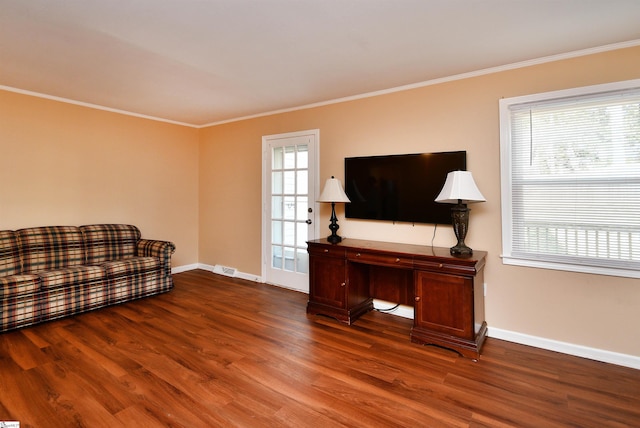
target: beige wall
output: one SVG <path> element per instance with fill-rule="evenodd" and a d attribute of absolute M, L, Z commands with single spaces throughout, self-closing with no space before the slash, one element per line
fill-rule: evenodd
<path fill-rule="evenodd" d="M 542 64 L 370 98 L 215 126 L 202 130 L 200 137 L 200 263 L 233 266 L 246 273 L 259 275 L 261 271 L 261 137 L 267 135 L 318 128 L 320 132 L 320 176 L 322 181 L 332 174 L 343 179 L 343 158 L 348 156 L 457 150 L 466 150 L 468 165 L 488 202 L 472 206 L 470 231 L 466 242 L 472 247 L 490 252 L 484 276 L 487 284 L 486 315 L 489 327 L 625 354 L 640 356 L 637 328 L 640 323 L 640 286 L 638 280 L 508 266 L 501 264 L 500 178 L 498 102 L 500 98 L 622 80 L 640 78 L 640 47 L 626 49 Z M 396 241 L 429 245 L 434 231 L 433 226 L 345 220 L 341 207 L 338 212 L 341 235 L 346 237 Z M 435 245 L 448 247 L 456 243 L 451 227 L 440 227 L 436 232 Z M 323 210 L 321 224 L 328 224 L 329 211 Z"/>
<path fill-rule="evenodd" d="M 198 217 L 198 130 L 59 102 L 0 90 L 0 229 L 13 229 L 43 225 L 76 225 L 109 222 L 134 224 L 140 228 L 144 238 L 172 240 L 178 247 L 173 259 L 174 266 L 197 263 Z"/>

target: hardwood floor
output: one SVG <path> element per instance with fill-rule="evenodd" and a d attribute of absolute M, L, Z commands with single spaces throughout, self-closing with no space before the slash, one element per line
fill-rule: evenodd
<path fill-rule="evenodd" d="M 197 270 L 174 275 L 176 287 L 172 292 L 0 335 L 0 420 L 18 420 L 22 427 L 158 427 L 163 426 L 206 427 L 220 426 L 367 427 L 438 427 L 545 427 L 554 426 L 609 427 L 640 426 L 640 371 L 578 358 L 489 338 L 477 363 L 444 349 L 410 343 L 409 336 L 412 321 L 379 312 L 368 313 L 350 327 L 328 318 L 305 315 L 307 295 Z"/>

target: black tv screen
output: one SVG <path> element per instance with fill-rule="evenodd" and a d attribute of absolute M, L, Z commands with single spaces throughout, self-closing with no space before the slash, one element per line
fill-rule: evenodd
<path fill-rule="evenodd" d="M 434 202 L 444 185 L 448 172 L 456 170 L 466 170 L 466 151 L 446 152 L 345 158 L 345 190 L 351 202 L 344 205 L 346 218 L 434 224 L 451 224 L 451 205 Z"/>

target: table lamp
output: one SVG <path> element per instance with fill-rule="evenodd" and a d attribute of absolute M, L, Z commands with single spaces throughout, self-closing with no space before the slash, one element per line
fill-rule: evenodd
<path fill-rule="evenodd" d="M 342 238 L 336 233 L 339 228 L 335 211 L 335 202 L 341 202 L 348 203 L 350 201 L 343 189 L 341 182 L 333 176 L 326 181 L 323 191 L 317 201 L 318 202 L 330 202 L 332 210 L 329 228 L 332 233 L 327 239 L 329 243 L 336 244 L 341 242 Z"/>
<path fill-rule="evenodd" d="M 467 171 L 453 171 L 448 173 L 445 183 L 440 193 L 435 200 L 435 202 L 456 204 L 451 208 L 452 214 L 453 226 L 454 232 L 458 241 L 456 245 L 450 248 L 450 254 L 460 256 L 469 256 L 473 254 L 473 250 L 464 244 L 464 240 L 468 231 L 469 215 L 469 210 L 465 204 L 485 201 L 484 197 L 479 190 L 474 181 L 471 172 Z"/>

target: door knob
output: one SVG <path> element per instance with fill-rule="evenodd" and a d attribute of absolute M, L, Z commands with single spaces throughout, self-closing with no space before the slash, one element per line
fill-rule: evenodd
<path fill-rule="evenodd" d="M 312 220 L 311 219 L 307 219 L 306 222 L 306 224 L 312 224 Z"/>

